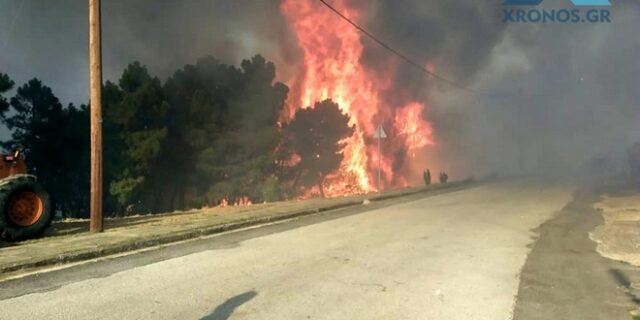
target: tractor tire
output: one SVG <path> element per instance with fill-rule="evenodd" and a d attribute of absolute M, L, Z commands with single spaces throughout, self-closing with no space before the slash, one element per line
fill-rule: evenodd
<path fill-rule="evenodd" d="M 37 181 L 36 177 L 31 175 L 21 174 L 16 175 L 0 180 L 0 235 L 4 240 L 11 241 L 21 241 L 37 237 L 43 234 L 46 229 L 50 226 L 54 216 L 52 208 L 52 202 L 48 193 Z"/>

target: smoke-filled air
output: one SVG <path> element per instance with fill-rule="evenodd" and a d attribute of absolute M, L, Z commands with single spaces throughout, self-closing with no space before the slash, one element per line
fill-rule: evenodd
<path fill-rule="evenodd" d="M 106 97 L 106 135 L 116 150 L 112 160 L 106 160 L 111 209 L 122 212 L 134 204 L 154 210 L 262 202 L 270 200 L 360 194 L 378 191 L 378 172 L 383 190 L 422 184 L 426 169 L 435 175 L 446 173 L 456 180 L 493 174 L 539 175 L 575 178 L 586 174 L 590 165 L 598 161 L 611 171 L 623 171 L 627 148 L 640 138 L 640 91 L 635 89 L 640 77 L 640 40 L 632 30 L 640 30 L 639 7 L 635 1 L 617 1 L 612 8 L 615 24 L 505 24 L 497 1 L 349 0 L 328 1 L 337 11 L 415 64 L 409 63 L 356 28 L 319 1 L 285 0 L 251 1 L 144 1 L 103 3 L 104 72 Z M 5 91 L 6 101 L 16 93 L 28 101 L 29 87 L 49 87 L 62 106 L 85 112 L 88 96 L 85 2 L 79 1 L 0 1 L 0 72 L 7 74 L 15 85 Z M 5 149 L 25 142 L 10 123 L 4 130 Z M 67 201 L 72 208 L 87 200 L 69 197 Z M 302 135 L 318 141 L 306 145 L 295 138 Z M 384 128 L 386 139 L 376 140 L 377 128 Z M 119 132 L 110 136 L 108 125 Z M 36 76 L 41 83 L 27 82 Z"/>

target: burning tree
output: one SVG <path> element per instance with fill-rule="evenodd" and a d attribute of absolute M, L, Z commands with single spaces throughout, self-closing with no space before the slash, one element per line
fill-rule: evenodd
<path fill-rule="evenodd" d="M 331 99 L 339 104 L 342 111 L 350 117 L 349 125 L 353 126 L 354 134 L 349 137 L 343 152 L 343 160 L 336 175 L 328 177 L 324 191 L 330 196 L 376 191 L 377 172 L 380 167 L 385 185 L 392 187 L 410 186 L 411 166 L 410 161 L 426 147 L 435 145 L 431 124 L 422 116 L 427 105 L 399 92 L 393 99 L 389 97 L 390 82 L 396 71 L 396 66 L 392 63 L 379 68 L 362 63 L 365 49 L 359 32 L 317 1 L 282 0 L 281 10 L 295 36 L 302 55 L 300 66 L 302 71 L 287 82 L 291 90 L 282 118 L 285 123 L 292 119 L 299 107 L 308 106 L 316 102 Z M 354 1 L 338 0 L 332 2 L 333 6 L 351 20 L 361 23 L 366 14 Z M 379 152 L 373 136 L 379 125 L 385 126 L 392 134 L 384 152 Z"/>
<path fill-rule="evenodd" d="M 354 132 L 354 127 L 349 125 L 349 116 L 341 112 L 338 104 L 330 100 L 325 100 L 315 104 L 314 108 L 308 108 L 297 111 L 292 121 L 285 126 L 284 133 L 287 145 L 293 154 L 299 159 L 292 168 L 295 174 L 293 186 L 294 190 L 301 185 L 306 187 L 317 186 L 321 195 L 324 197 L 324 182 L 328 174 L 337 170 L 344 158 L 343 151 L 346 146 L 344 140 L 352 136 Z"/>

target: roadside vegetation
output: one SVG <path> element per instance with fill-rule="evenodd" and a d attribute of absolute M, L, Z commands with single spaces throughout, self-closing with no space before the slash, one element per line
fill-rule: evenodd
<path fill-rule="evenodd" d="M 258 55 L 241 63 L 239 67 L 225 64 L 210 56 L 199 59 L 196 63 L 179 69 L 165 81 L 153 76 L 143 64 L 135 62 L 127 66 L 118 80 L 105 82 L 103 90 L 103 121 L 105 197 L 105 211 L 115 215 L 182 210 L 227 203 L 276 201 L 295 197 L 315 185 L 322 192 L 325 177 L 336 170 L 342 160 L 343 140 L 353 134 L 346 115 L 341 112 L 338 105 L 330 100 L 319 102 L 312 108 L 301 108 L 286 126 L 280 120 L 289 90 L 286 85 L 275 81 L 275 65 Z M 57 208 L 66 217 L 88 217 L 89 163 L 89 105 L 62 105 L 51 89 L 36 78 L 18 87 L 6 74 L 0 73 L 0 120 L 10 131 L 10 138 L 0 144 L 6 152 L 19 148 L 23 149 L 30 171 L 36 175 L 53 196 Z"/>
<path fill-rule="evenodd" d="M 439 180 L 441 184 L 446 184 L 448 181 L 449 177 L 447 173 L 443 172 L 441 172 L 439 176 Z"/>
<path fill-rule="evenodd" d="M 423 172 L 423 179 L 426 186 L 432 185 L 431 184 L 431 173 L 429 169 L 427 169 L 427 170 Z"/>

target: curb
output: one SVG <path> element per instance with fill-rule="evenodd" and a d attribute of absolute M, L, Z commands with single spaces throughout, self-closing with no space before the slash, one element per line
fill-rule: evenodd
<path fill-rule="evenodd" d="M 98 247 L 86 250 L 68 252 L 55 256 L 32 261 L 0 266 L 0 275 L 18 271 L 83 261 L 161 245 L 173 243 L 245 228 L 307 216 L 329 211 L 362 205 L 363 200 L 355 200 L 347 202 L 296 211 L 280 215 L 274 215 L 247 219 L 229 223 L 185 230 L 170 234 L 154 236 L 147 239 L 137 240 L 130 243 L 116 244 L 105 247 Z M 443 185 L 437 185 L 404 192 L 378 195 L 366 198 L 373 202 L 409 196 L 421 193 L 450 190 L 457 191 L 476 186 L 482 183 L 471 181 L 453 182 Z"/>

